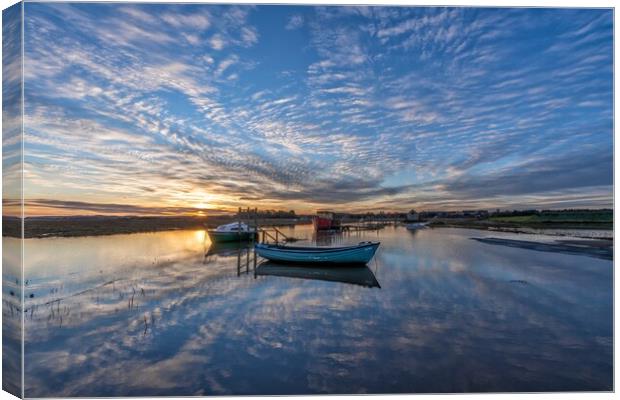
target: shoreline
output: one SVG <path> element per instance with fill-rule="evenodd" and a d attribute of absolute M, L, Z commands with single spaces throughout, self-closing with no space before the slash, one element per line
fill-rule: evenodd
<path fill-rule="evenodd" d="M 566 230 L 583 231 L 594 230 L 609 231 L 613 233 L 613 223 L 603 222 L 577 222 L 573 221 L 561 222 L 529 223 L 512 223 L 483 220 L 441 220 L 432 222 L 428 226 L 435 228 L 443 227 L 462 228 L 511 233 L 518 233 L 531 234 L 533 230 Z M 613 240 L 613 238 L 599 238 L 606 240 Z"/>
<path fill-rule="evenodd" d="M 163 217 L 159 216 L 117 216 L 41 217 L 27 217 L 24 224 L 25 228 L 24 238 L 74 237 L 155 232 L 190 229 L 212 229 L 220 225 L 239 220 L 235 215 L 206 217 L 182 216 Z M 562 229 L 579 231 L 600 230 L 613 232 L 613 223 L 573 222 L 523 223 L 512 223 L 483 220 L 461 219 L 444 219 L 430 222 L 429 227 L 436 228 L 461 228 L 513 233 L 533 233 L 532 230 L 547 230 Z M 257 221 L 260 226 L 282 226 L 312 223 L 309 217 L 297 218 L 259 218 Z M 17 238 L 21 238 L 21 220 L 16 217 L 5 217 L 3 219 L 3 236 Z M 613 241 L 613 238 L 602 237 L 597 239 Z M 248 221 L 242 218 L 241 220 L 253 224 L 252 220 Z M 581 237 L 577 235 L 567 235 L 567 237 Z"/>
<path fill-rule="evenodd" d="M 156 232 L 197 229 L 203 230 L 216 228 L 217 226 L 238 220 L 237 216 L 197 217 L 143 217 L 129 216 L 125 217 L 91 216 L 82 216 L 80 217 L 27 217 L 24 222 L 24 238 L 77 237 Z M 3 237 L 21 238 L 21 220 L 16 217 L 3 217 L 3 226 L 2 233 Z M 260 226 L 280 226 L 311 223 L 303 218 L 259 218 L 257 221 Z"/>

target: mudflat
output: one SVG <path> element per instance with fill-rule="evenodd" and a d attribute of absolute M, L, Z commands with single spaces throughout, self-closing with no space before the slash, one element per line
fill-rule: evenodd
<path fill-rule="evenodd" d="M 581 255 L 585 255 L 608 260 L 613 260 L 613 240 L 591 240 L 583 239 L 557 240 L 553 242 L 542 242 L 497 238 L 489 237 L 491 238 L 471 238 L 477 241 L 488 244 L 499 245 L 539 251 Z"/>

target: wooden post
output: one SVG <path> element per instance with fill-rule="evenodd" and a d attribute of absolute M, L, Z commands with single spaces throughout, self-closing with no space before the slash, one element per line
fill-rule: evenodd
<path fill-rule="evenodd" d="M 240 265 L 241 259 L 241 250 L 239 247 L 238 251 L 237 264 L 237 276 L 240 276 L 240 269 L 241 263 Z"/>
<path fill-rule="evenodd" d="M 254 209 L 254 213 L 255 229 L 257 233 L 258 231 L 258 219 L 257 208 Z"/>
<path fill-rule="evenodd" d="M 239 247 L 241 244 L 241 236 L 240 227 L 242 215 L 242 209 L 240 206 L 238 209 L 237 223 L 238 225 L 237 229 L 238 227 L 237 233 L 239 241 Z"/>

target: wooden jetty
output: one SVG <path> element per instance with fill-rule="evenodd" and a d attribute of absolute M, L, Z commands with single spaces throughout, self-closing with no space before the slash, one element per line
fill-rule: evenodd
<path fill-rule="evenodd" d="M 258 208 L 250 209 L 252 208 L 243 209 L 239 206 L 238 216 L 238 220 L 245 223 L 257 232 L 256 238 L 251 243 L 255 244 L 257 239 L 261 243 L 270 243 L 274 244 L 289 243 L 298 241 L 301 239 L 284 234 L 281 230 L 274 226 L 262 227 L 259 225 L 258 212 Z"/>
<path fill-rule="evenodd" d="M 351 224 L 342 225 L 340 229 L 344 232 L 367 231 L 380 230 L 385 228 L 389 224 L 387 223 L 380 222 L 376 223 Z"/>

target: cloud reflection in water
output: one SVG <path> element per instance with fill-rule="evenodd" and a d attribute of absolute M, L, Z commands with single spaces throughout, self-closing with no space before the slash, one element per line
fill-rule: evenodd
<path fill-rule="evenodd" d="M 598 390 L 612 389 L 612 291 L 610 262 L 593 258 L 488 246 L 468 238 L 485 232 L 450 229 L 430 229 L 411 235 L 403 229 L 389 227 L 382 231 L 337 239 L 344 243 L 379 237 L 383 243 L 372 269 L 381 285 L 381 290 L 337 282 L 254 275 L 252 265 L 238 275 L 236 251 L 212 251 L 197 232 L 186 231 L 65 239 L 34 239 L 26 241 L 26 252 L 38 254 L 25 269 L 35 297 L 28 300 L 29 313 L 26 322 L 26 396 L 71 396 L 331 393 Z M 296 237 L 312 237 L 307 227 L 296 227 Z"/>

